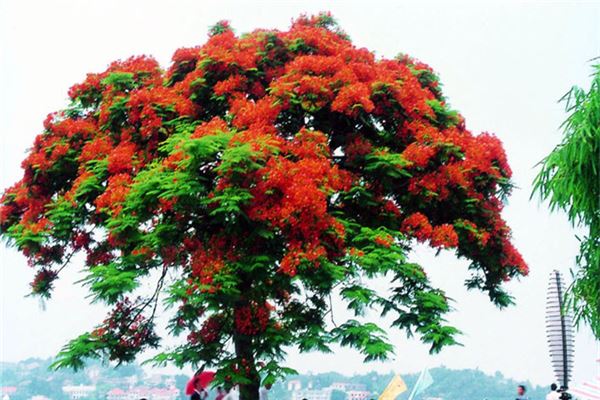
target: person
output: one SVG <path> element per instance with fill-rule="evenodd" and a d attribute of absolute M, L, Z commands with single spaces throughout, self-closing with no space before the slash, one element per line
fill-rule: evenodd
<path fill-rule="evenodd" d="M 217 394 L 215 398 L 215 400 L 223 400 L 225 398 L 226 394 L 224 390 L 220 387 L 217 387 Z"/>
<path fill-rule="evenodd" d="M 201 400 L 199 391 L 197 390 L 198 386 L 198 378 L 197 374 L 196 374 L 193 379 L 193 387 L 194 389 L 192 394 L 191 395 L 190 400 Z"/>
<path fill-rule="evenodd" d="M 195 379 L 194 386 L 194 393 L 191 397 L 191 400 L 204 400 L 208 399 L 208 393 L 204 387 L 200 385 L 200 379 L 198 374 L 197 374 Z"/>
<path fill-rule="evenodd" d="M 262 400 L 268 400 L 269 396 L 268 397 L 268 393 L 272 386 L 271 384 L 266 384 L 263 388 L 262 386 L 259 392 L 259 399 Z"/>
<path fill-rule="evenodd" d="M 546 400 L 560 400 L 560 394 L 557 390 L 558 388 L 556 384 L 554 383 L 552 383 L 550 387 L 551 391 L 546 395 Z"/>
<path fill-rule="evenodd" d="M 192 394 L 191 395 L 190 400 L 204 400 L 208 398 L 208 393 L 205 389 L 205 388 L 200 385 L 199 373 L 196 373 L 193 379 L 193 386 L 194 390 Z"/>
<path fill-rule="evenodd" d="M 517 392 L 517 396 L 516 400 L 528 400 L 528 397 L 525 396 L 526 391 L 526 387 L 523 385 L 518 385 Z"/>

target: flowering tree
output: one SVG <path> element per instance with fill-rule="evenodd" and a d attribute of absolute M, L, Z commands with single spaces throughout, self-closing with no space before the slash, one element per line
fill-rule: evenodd
<path fill-rule="evenodd" d="M 510 230 L 501 218 L 502 198 L 510 192 L 510 171 L 500 141 L 491 134 L 473 135 L 466 129 L 462 117 L 447 107 L 433 70 L 407 56 L 378 60 L 369 50 L 356 48 L 328 15 L 298 18 L 287 32 L 259 30 L 237 38 L 226 23 L 216 24 L 204 46 L 177 50 L 167 72 L 148 56 L 112 63 L 105 72 L 92 74 L 68 91 L 72 102 L 64 111 L 50 114 L 23 165 L 25 177 L 4 193 L 0 210 L 1 234 L 25 254 L 37 271 L 31 292 L 48 298 L 55 279 L 77 251 L 86 253 L 84 283 L 95 300 L 114 308 L 95 330 L 72 340 L 60 353 L 55 366 L 82 367 L 86 357 L 128 362 L 143 350 L 160 345 L 153 323 L 159 298 L 173 311 L 169 332 L 188 337 L 179 347 L 164 350 L 154 362 L 215 366 L 219 382 L 241 384 L 241 399 L 257 399 L 259 383 L 270 383 L 291 370 L 282 366 L 285 346 L 296 346 L 302 351 L 329 351 L 331 343 L 355 347 L 369 360 L 384 359 L 393 351 L 382 328 L 363 319 L 368 309 L 393 316 L 393 325 L 419 337 L 435 352 L 455 342 L 457 329 L 444 324 L 449 302 L 442 290 L 432 287 L 423 268 L 406 259 L 415 240 L 440 249 L 454 249 L 459 256 L 471 259 L 468 287 L 484 290 L 498 307 L 512 302 L 501 286 L 504 281 L 527 273 L 527 267 L 510 241 Z M 357 317 L 329 326 L 332 293 L 340 296 Z M 389 292 L 377 293 L 366 281 L 378 277 L 390 279 Z M 150 293 L 143 292 L 141 282 L 156 282 Z"/>

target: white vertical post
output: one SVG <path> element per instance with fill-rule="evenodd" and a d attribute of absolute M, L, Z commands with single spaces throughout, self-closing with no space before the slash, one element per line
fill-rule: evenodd
<path fill-rule="evenodd" d="M 414 397 L 416 393 L 416 391 L 419 386 L 421 381 L 422 381 L 425 371 L 425 369 L 423 369 L 413 388 L 409 397 L 408 400 L 413 400 Z"/>

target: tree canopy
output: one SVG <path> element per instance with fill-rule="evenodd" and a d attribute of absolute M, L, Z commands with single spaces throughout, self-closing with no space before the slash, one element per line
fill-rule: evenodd
<path fill-rule="evenodd" d="M 386 359 L 393 350 L 383 328 L 363 318 L 368 309 L 393 316 L 393 325 L 429 344 L 433 353 L 456 342 L 457 329 L 443 320 L 451 305 L 443 290 L 432 286 L 424 269 L 406 258 L 415 241 L 450 250 L 471 261 L 467 287 L 484 290 L 498 307 L 512 302 L 502 286 L 504 281 L 527 274 L 527 266 L 510 241 L 510 230 L 501 217 L 503 201 L 511 189 L 511 172 L 501 143 L 493 134 L 472 134 L 459 114 L 448 107 L 433 69 L 403 54 L 394 59 L 376 58 L 372 52 L 354 45 L 328 14 L 298 18 L 288 31 L 259 30 L 237 37 L 225 21 L 214 26 L 205 45 L 176 50 L 169 68 L 163 71 L 154 59 L 144 56 L 114 62 L 103 73 L 92 73 L 68 91 L 72 103 L 64 110 L 50 114 L 24 163 L 24 178 L 3 194 L 0 211 L 2 236 L 24 253 L 37 272 L 31 286 L 33 294 L 48 297 L 55 281 L 77 251 L 86 254 L 83 284 L 89 288 L 93 300 L 113 307 L 96 329 L 70 341 L 59 355 L 56 366 L 82 367 L 86 358 L 102 358 L 129 363 L 143 350 L 160 345 L 153 321 L 160 300 L 172 310 L 169 333 L 185 337 L 179 347 L 167 349 L 153 361 L 217 368 L 217 382 L 241 384 L 242 399 L 257 398 L 258 383 L 268 383 L 293 370 L 283 366 L 286 346 L 296 346 L 302 351 L 329 351 L 332 343 L 355 347 L 369 360 Z M 339 295 L 356 317 L 333 326 L 328 325 L 332 295 Z M 388 278 L 389 289 L 381 294 L 369 286 L 370 278 Z M 155 282 L 150 292 L 142 283 L 150 279 Z"/>
<path fill-rule="evenodd" d="M 563 124 L 564 134 L 561 142 L 541 163 L 541 169 L 534 183 L 534 192 L 538 193 L 542 199 L 549 202 L 552 209 L 560 209 L 566 212 L 571 222 L 587 230 L 584 237 L 580 238 L 580 251 L 576 261 L 577 267 L 573 272 L 574 280 L 567 293 L 566 306 L 574 312 L 576 323 L 585 322 L 591 327 L 596 338 L 600 339 L 600 65 L 595 65 L 591 86 L 588 92 L 581 88 L 573 87 L 563 98 L 569 116 Z"/>

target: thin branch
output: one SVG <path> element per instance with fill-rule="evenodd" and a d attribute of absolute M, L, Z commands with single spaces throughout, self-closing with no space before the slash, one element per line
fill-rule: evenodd
<path fill-rule="evenodd" d="M 154 318 L 157 307 L 160 292 L 162 288 L 164 283 L 164 279 L 168 270 L 166 265 L 164 265 L 161 275 L 157 283 L 156 288 L 154 292 L 150 298 L 144 303 L 138 311 L 133 317 L 127 327 L 131 326 L 141 313 L 154 301 L 154 306 L 153 311 L 147 322 L 148 323 L 152 322 Z"/>
<path fill-rule="evenodd" d="M 334 319 L 334 315 L 332 302 L 332 298 L 331 294 L 329 294 L 329 298 L 330 316 L 332 324 L 337 328 L 338 327 Z"/>
<path fill-rule="evenodd" d="M 157 287 L 153 296 L 155 298 L 154 303 L 153 310 L 151 315 L 150 320 L 153 320 L 156 313 L 158 302 L 160 297 L 160 293 L 163 287 L 164 283 L 164 279 L 168 270 L 166 266 L 163 266 L 163 269 L 161 277 L 158 282 Z"/>
<path fill-rule="evenodd" d="M 78 250 L 73 250 L 67 257 L 63 264 L 56 272 L 57 275 L 68 265 L 70 261 L 73 256 L 77 251 Z"/>

